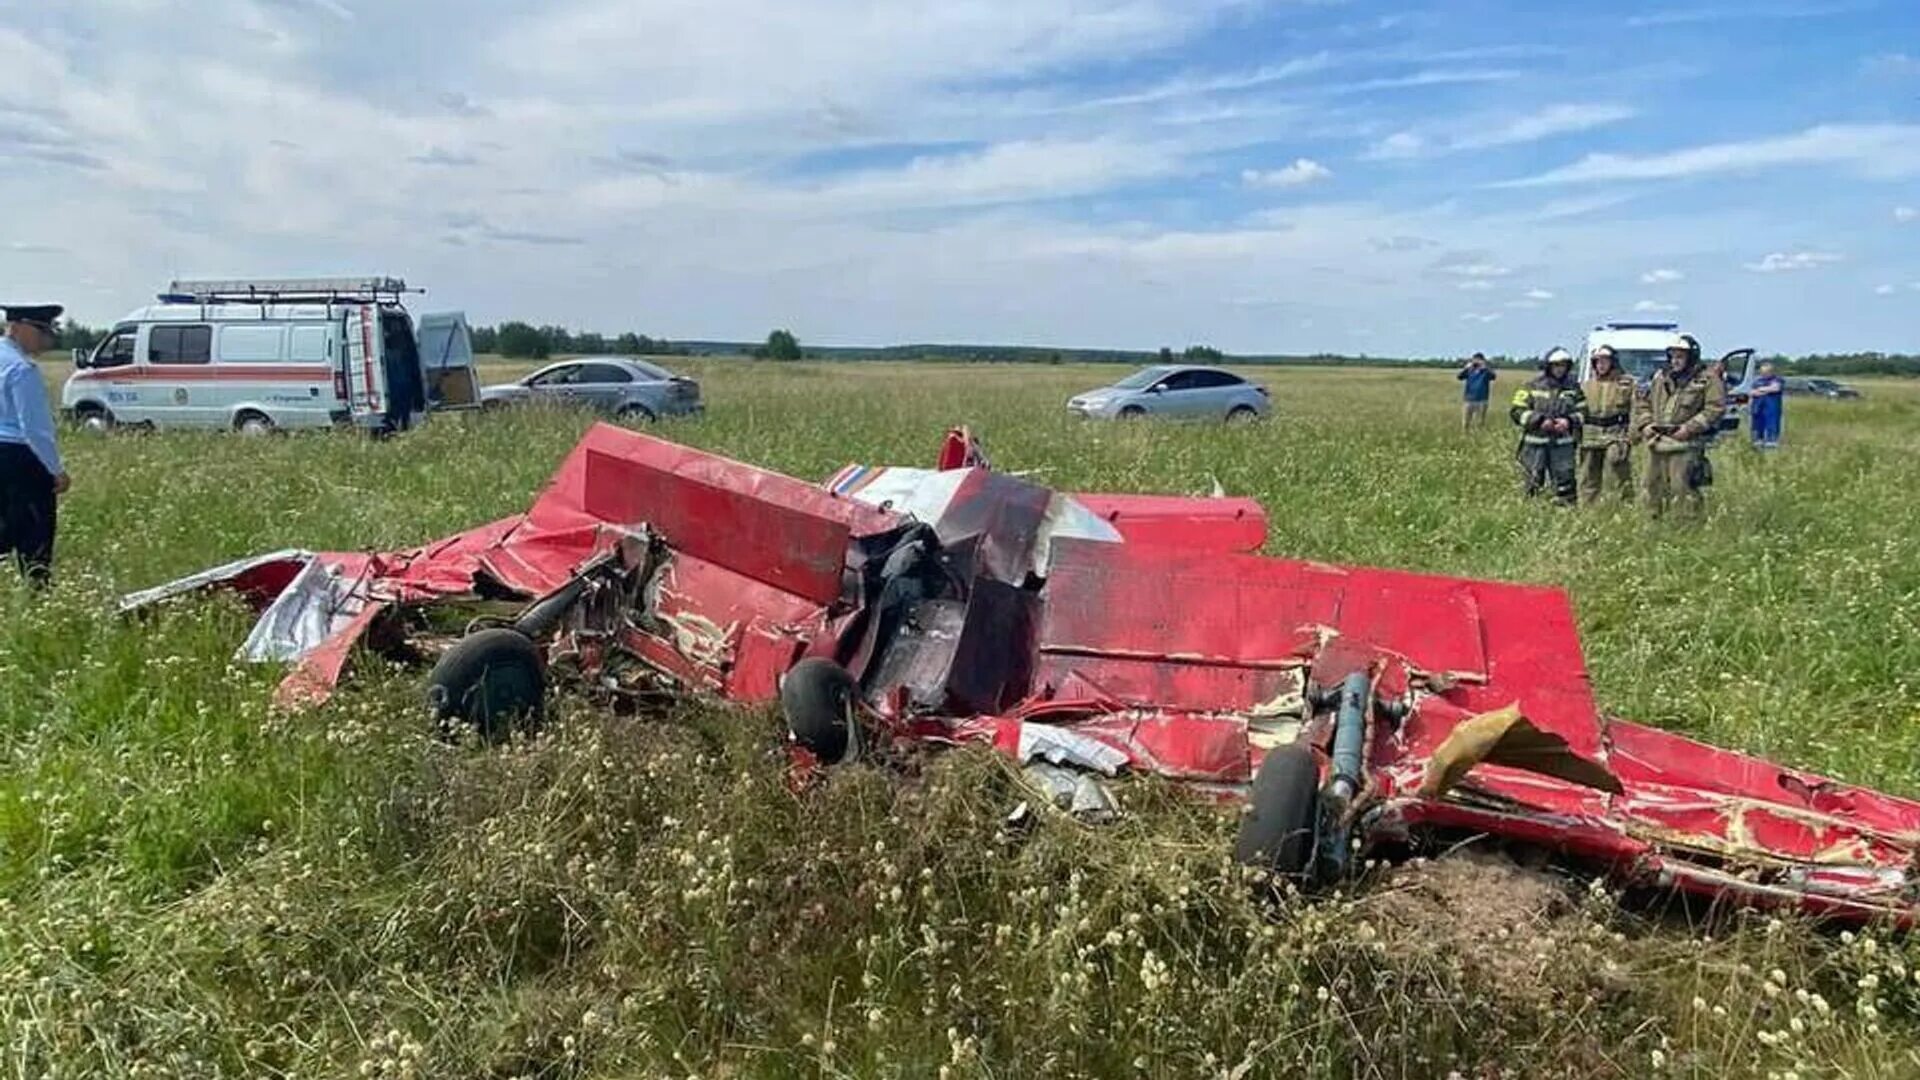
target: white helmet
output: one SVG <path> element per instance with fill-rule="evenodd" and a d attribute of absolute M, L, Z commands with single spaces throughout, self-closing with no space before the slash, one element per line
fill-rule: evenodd
<path fill-rule="evenodd" d="M 1543 371 L 1555 364 L 1562 363 L 1572 366 L 1573 359 L 1570 353 L 1563 347 L 1555 346 L 1546 353 L 1541 363 L 1541 367 Z"/>

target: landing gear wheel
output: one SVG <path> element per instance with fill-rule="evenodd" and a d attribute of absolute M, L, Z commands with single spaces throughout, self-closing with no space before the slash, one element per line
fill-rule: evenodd
<path fill-rule="evenodd" d="M 546 680 L 544 665 L 538 646 L 525 635 L 511 628 L 491 628 L 478 631 L 457 642 L 440 657 L 428 677 L 427 702 L 435 720 L 446 727 L 457 721 L 471 725 L 489 743 L 499 742 L 518 730 L 526 730 L 536 723 L 542 710 Z"/>
<path fill-rule="evenodd" d="M 1234 849 L 1235 861 L 1279 876 L 1298 879 L 1306 874 L 1314 853 L 1319 775 L 1318 765 L 1309 746 L 1294 744 L 1271 750 L 1264 759 L 1251 785 L 1249 813 L 1242 819 Z"/>
<path fill-rule="evenodd" d="M 787 672 L 780 685 L 781 707 L 794 741 L 828 764 L 839 764 L 858 755 L 858 729 L 853 716 L 858 687 L 850 673 L 833 661 L 817 657 L 802 660 Z"/>

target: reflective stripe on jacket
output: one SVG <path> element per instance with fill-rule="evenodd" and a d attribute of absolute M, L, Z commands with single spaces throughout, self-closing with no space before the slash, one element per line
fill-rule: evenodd
<path fill-rule="evenodd" d="M 1568 445 L 1579 441 L 1583 399 L 1580 387 L 1571 378 L 1557 379 L 1544 373 L 1517 389 L 1511 400 L 1510 416 L 1514 424 L 1522 430 L 1522 442 L 1537 445 Z M 1553 419 L 1570 420 L 1570 429 L 1564 434 L 1542 431 L 1544 423 Z"/>

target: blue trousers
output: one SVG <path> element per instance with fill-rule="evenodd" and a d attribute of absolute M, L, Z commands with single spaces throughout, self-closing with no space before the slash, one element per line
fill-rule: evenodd
<path fill-rule="evenodd" d="M 1779 442 L 1782 426 L 1783 410 L 1777 408 L 1769 410 L 1754 410 L 1752 417 L 1752 440 L 1758 444 L 1773 444 Z"/>

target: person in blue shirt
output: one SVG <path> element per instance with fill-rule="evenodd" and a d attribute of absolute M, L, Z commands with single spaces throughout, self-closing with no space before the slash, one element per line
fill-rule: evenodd
<path fill-rule="evenodd" d="M 1482 353 L 1476 352 L 1457 374 L 1456 378 L 1464 383 L 1463 431 L 1476 426 L 1485 427 L 1491 384 L 1498 377 Z"/>
<path fill-rule="evenodd" d="M 57 498 L 68 490 L 70 482 L 57 448 L 53 417 L 44 382 L 32 358 L 52 347 L 58 338 L 54 322 L 64 310 L 58 305 L 4 307 L 5 338 L 0 340 L 0 558 L 12 554 L 30 584 L 43 587 L 50 578 L 55 531 Z"/>
<path fill-rule="evenodd" d="M 1776 373 L 1772 363 L 1763 361 L 1750 392 L 1751 434 L 1753 445 L 1762 449 L 1774 449 L 1778 447 L 1782 428 L 1784 404 L 1784 382 Z"/>

